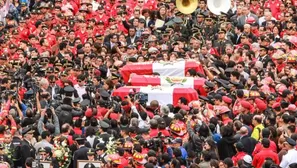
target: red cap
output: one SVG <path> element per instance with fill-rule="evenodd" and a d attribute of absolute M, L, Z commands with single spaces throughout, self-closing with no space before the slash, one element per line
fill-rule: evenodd
<path fill-rule="evenodd" d="M 257 98 L 256 97 L 255 102 L 256 104 L 263 103 L 264 103 L 261 99 Z"/>
<path fill-rule="evenodd" d="M 283 85 L 281 85 L 278 89 L 278 91 L 281 95 L 283 92 L 283 91 L 287 89 L 287 87 Z"/>
<path fill-rule="evenodd" d="M 266 106 L 265 102 L 258 98 L 256 98 L 255 101 L 256 105 L 259 110 L 263 111 L 267 108 L 267 104 Z"/>
<path fill-rule="evenodd" d="M 247 101 L 243 100 L 239 103 L 241 103 L 241 106 L 245 108 L 250 110 L 251 108 L 251 104 Z"/>
<path fill-rule="evenodd" d="M 222 99 L 225 103 L 230 104 L 232 103 L 232 99 L 226 96 L 223 96 Z"/>
<path fill-rule="evenodd" d="M 257 108 L 262 111 L 266 110 L 267 106 L 265 103 L 259 103 L 258 105 L 257 103 Z"/>
<path fill-rule="evenodd" d="M 246 21 L 246 23 L 251 24 L 255 22 L 256 20 L 252 17 L 248 17 Z"/>
<path fill-rule="evenodd" d="M 288 107 L 288 111 L 296 111 L 297 110 L 296 105 L 292 104 L 291 103 Z"/>
<path fill-rule="evenodd" d="M 272 106 L 272 108 L 276 108 L 280 107 L 281 104 L 279 102 L 275 102 Z"/>
<path fill-rule="evenodd" d="M 93 113 L 92 109 L 90 108 L 88 108 L 85 113 L 85 116 L 89 118 L 92 117 Z"/>

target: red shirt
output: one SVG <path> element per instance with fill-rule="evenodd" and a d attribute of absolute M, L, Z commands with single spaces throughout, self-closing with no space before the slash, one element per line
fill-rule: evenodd
<path fill-rule="evenodd" d="M 283 70 L 286 65 L 286 63 L 284 63 L 276 65 L 277 71 L 279 73 Z"/>
<path fill-rule="evenodd" d="M 158 129 L 150 129 L 150 134 L 149 132 L 150 137 L 157 137 L 158 135 L 158 131 L 159 133 Z"/>
<path fill-rule="evenodd" d="M 75 134 L 80 135 L 82 135 L 82 130 L 80 128 L 76 127 L 74 127 L 73 132 L 74 130 Z"/>
<path fill-rule="evenodd" d="M 23 40 L 27 40 L 29 35 L 30 34 L 29 29 L 20 27 L 18 29 L 20 39 Z"/>
<path fill-rule="evenodd" d="M 74 85 L 78 84 L 77 83 L 77 77 L 76 77 L 72 75 L 71 74 L 68 78 L 68 80 L 70 80 L 73 84 Z"/>
<path fill-rule="evenodd" d="M 256 144 L 256 145 L 252 154 L 253 157 L 263 149 L 263 147 L 261 143 L 260 143 Z M 275 142 L 270 140 L 270 144 L 269 149 L 270 149 L 274 152 L 277 152 L 277 147 L 275 143 Z"/>
<path fill-rule="evenodd" d="M 278 165 L 279 165 L 279 161 L 278 154 L 272 151 L 272 150 L 268 148 L 264 149 L 266 148 L 263 149 L 258 153 L 254 156 L 252 164 L 255 168 L 261 168 L 263 163 L 265 162 L 265 159 L 269 157 L 270 158 Z"/>
<path fill-rule="evenodd" d="M 170 135 L 169 131 L 165 129 L 161 130 L 159 128 L 159 132 L 161 132 L 163 136 L 167 137 L 170 136 Z"/>
<path fill-rule="evenodd" d="M 107 109 L 103 107 L 98 106 L 97 109 L 97 113 L 96 118 L 100 118 L 104 117 L 108 110 L 109 109 Z"/>
<path fill-rule="evenodd" d="M 118 120 L 119 118 L 119 114 L 117 113 L 110 113 L 109 118 L 111 119 Z"/>
<path fill-rule="evenodd" d="M 280 7 L 280 1 L 278 0 L 273 0 L 275 1 L 269 0 L 265 2 L 264 7 L 265 8 L 270 8 L 272 13 L 273 17 L 277 17 L 277 14 L 280 10 L 279 5 Z"/>
<path fill-rule="evenodd" d="M 239 160 L 243 159 L 244 156 L 247 155 L 245 152 L 237 152 L 235 156 L 232 157 L 232 160 L 235 166 L 239 165 L 237 163 Z"/>
<path fill-rule="evenodd" d="M 258 5 L 252 5 L 251 3 L 250 7 L 250 11 L 253 11 L 254 13 L 258 13 L 257 12 L 260 8 L 260 7 L 259 3 Z"/>
<path fill-rule="evenodd" d="M 76 37 L 80 38 L 83 44 L 84 43 L 85 43 L 87 39 L 87 35 L 88 35 L 87 31 L 81 32 L 83 31 L 78 30 L 80 31 L 78 31 L 74 34 L 76 34 Z"/>

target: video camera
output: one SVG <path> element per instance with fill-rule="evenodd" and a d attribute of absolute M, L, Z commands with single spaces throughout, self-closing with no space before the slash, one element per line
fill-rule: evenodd
<path fill-rule="evenodd" d="M 142 105 L 145 105 L 148 101 L 148 94 L 146 93 L 140 92 L 136 92 L 136 89 L 133 89 L 132 92 L 129 92 L 129 96 L 131 99 L 131 101 L 138 100 L 140 101 L 138 102 Z M 127 98 L 126 96 L 125 98 Z"/>
<path fill-rule="evenodd" d="M 88 81 L 86 85 L 85 84 L 86 88 L 87 89 L 85 89 L 87 93 L 94 93 L 95 94 L 96 93 L 96 89 L 95 86 L 94 86 L 92 81 Z"/>
<path fill-rule="evenodd" d="M 163 136 L 161 132 L 159 132 L 158 136 L 146 141 L 145 142 L 144 146 L 155 151 L 158 151 L 158 149 L 163 150 L 164 145 L 169 144 L 174 140 L 170 137 L 167 137 Z"/>
<path fill-rule="evenodd" d="M 112 101 L 104 101 L 103 107 L 104 106 L 106 108 L 111 109 L 109 108 L 113 108 L 113 111 L 117 113 L 120 113 L 122 111 L 121 106 L 119 103 L 120 102 L 118 102 L 113 99 L 110 100 Z"/>

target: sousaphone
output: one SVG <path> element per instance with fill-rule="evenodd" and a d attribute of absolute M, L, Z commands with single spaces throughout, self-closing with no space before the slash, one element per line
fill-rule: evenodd
<path fill-rule="evenodd" d="M 184 14 L 189 14 L 193 13 L 197 8 L 198 6 L 198 0 L 176 0 L 176 6 L 179 11 Z"/>
<path fill-rule="evenodd" d="M 231 7 L 231 0 L 207 0 L 207 6 L 210 11 L 214 14 L 217 15 L 221 15 L 221 13 L 227 13 Z"/>

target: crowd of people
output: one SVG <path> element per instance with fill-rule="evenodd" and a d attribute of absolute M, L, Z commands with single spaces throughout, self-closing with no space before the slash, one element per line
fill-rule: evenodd
<path fill-rule="evenodd" d="M 297 102 L 297 23 L 296 0 L 232 0 L 229 12 L 218 15 L 208 9 L 206 0 L 199 0 L 196 11 L 187 15 L 177 9 L 176 0 L 4 0 L 0 0 L 0 91 L 1 95 L 0 132 L 0 168 L 37 168 L 41 167 L 66 168 L 93 168 L 97 167 L 116 168 L 179 168 L 183 167 L 198 168 L 297 168 L 297 153 L 296 149 L 297 131 L 296 126 Z M 196 61 L 202 70 L 188 69 L 184 75 L 190 79 L 206 79 L 197 91 L 200 99 L 191 101 L 184 97 L 178 97 L 178 104 L 161 104 L 160 97 L 156 96 L 154 100 L 146 102 L 145 95 L 133 91 L 123 97 L 112 95 L 116 90 L 132 84 L 122 79 L 121 68 L 138 62 L 140 70 L 143 63 L 174 62 L 182 61 Z M 226 0 L 217 0 L 215 5 L 219 10 Z M 161 76 L 157 72 L 145 75 Z M 191 0 L 189 5 L 196 5 Z"/>

